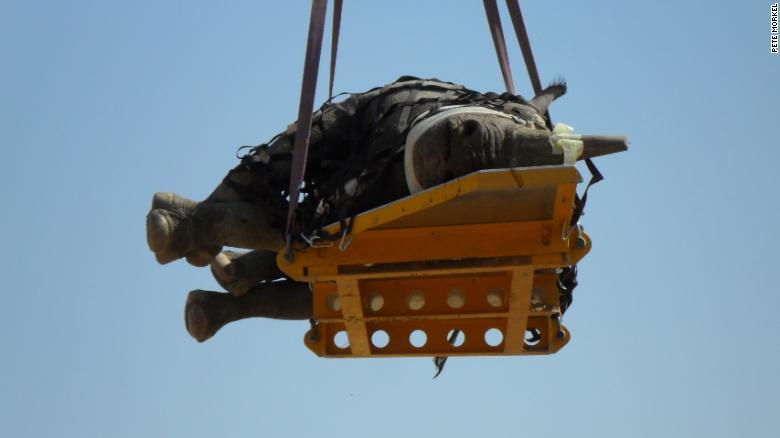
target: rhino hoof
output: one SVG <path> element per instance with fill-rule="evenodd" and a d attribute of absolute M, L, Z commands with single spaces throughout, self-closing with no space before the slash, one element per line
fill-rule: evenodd
<path fill-rule="evenodd" d="M 211 263 L 212 272 L 218 282 L 223 283 L 223 282 L 228 283 L 235 281 L 235 277 L 233 273 L 231 252 L 220 252 L 213 260 Z"/>
<path fill-rule="evenodd" d="M 220 286 L 234 296 L 240 296 L 246 294 L 250 287 L 246 284 L 246 281 L 240 281 L 236 276 L 234 260 L 242 255 L 231 251 L 223 251 L 216 256 L 211 263 L 211 267 L 212 275 Z"/>
<path fill-rule="evenodd" d="M 216 331 L 211 326 L 208 312 L 204 305 L 207 298 L 202 291 L 195 290 L 189 293 L 185 308 L 185 325 L 188 332 L 193 338 L 199 342 L 204 342 L 213 336 Z"/>
<path fill-rule="evenodd" d="M 175 226 L 174 222 L 167 211 L 159 209 L 155 209 L 148 214 L 146 223 L 147 241 L 150 250 L 155 253 L 155 257 L 160 264 L 165 264 L 173 261 L 179 258 L 179 256 L 171 252 L 169 248 L 172 236 Z"/>

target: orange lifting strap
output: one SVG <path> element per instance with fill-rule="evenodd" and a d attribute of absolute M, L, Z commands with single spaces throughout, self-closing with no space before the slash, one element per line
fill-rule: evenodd
<path fill-rule="evenodd" d="M 276 263 L 292 279 L 312 283 L 314 319 L 320 322 L 304 336 L 307 347 L 322 357 L 364 357 L 551 354 L 559 350 L 569 341 L 569 333 L 561 323 L 555 269 L 574 265 L 591 249 L 590 239 L 577 227 L 570 226 L 576 190 L 581 178 L 575 166 L 549 166 L 479 171 L 355 216 L 349 240 L 327 246 L 309 246 L 288 262 L 281 251 Z M 450 344 L 452 330 L 460 330 L 466 338 Z M 324 230 L 329 233 L 340 233 L 340 224 L 332 224 Z M 349 342 L 338 346 L 336 338 L 345 331 Z M 526 331 L 539 334 L 533 341 L 526 340 Z"/>

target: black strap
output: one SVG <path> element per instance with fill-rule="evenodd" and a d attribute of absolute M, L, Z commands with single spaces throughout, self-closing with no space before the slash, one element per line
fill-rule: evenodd
<path fill-rule="evenodd" d="M 562 317 L 573 302 L 573 290 L 578 286 L 577 277 L 577 266 L 576 264 L 569 267 L 564 267 L 559 274 L 557 280 L 557 285 L 559 297 L 559 303 L 561 315 Z"/>
<path fill-rule="evenodd" d="M 511 70 L 509 65 L 507 51 L 504 36 L 496 2 L 496 0 L 483 0 L 485 10 L 492 38 L 507 91 L 514 95 L 515 91 Z"/>
<path fill-rule="evenodd" d="M 433 360 L 435 366 L 437 370 L 433 378 L 434 379 L 440 375 L 443 370 L 447 360 L 448 356 L 436 356 Z M 455 345 L 456 340 L 460 333 L 460 329 L 454 329 L 447 340 L 450 345 Z"/>
<path fill-rule="evenodd" d="M 313 105 L 316 89 L 317 76 L 320 58 L 327 4 L 327 0 L 312 0 L 312 4 L 302 84 L 294 146 L 289 189 L 289 204 L 286 229 L 285 233 L 289 244 L 294 224 L 294 215 L 297 207 L 301 184 L 304 178 L 308 151 L 308 145 L 311 129 Z"/>
<path fill-rule="evenodd" d="M 573 226 L 577 224 L 584 210 L 585 205 L 587 201 L 588 190 L 593 185 L 604 179 L 603 176 L 590 158 L 586 158 L 585 162 L 588 169 L 591 174 L 591 178 L 585 189 L 581 198 L 577 197 L 572 216 L 571 225 Z"/>
<path fill-rule="evenodd" d="M 329 98 L 333 98 L 333 87 L 335 76 L 335 71 L 337 58 L 337 54 L 340 30 L 343 0 L 334 0 L 333 21 L 332 25 L 331 44 L 330 69 L 329 84 Z"/>

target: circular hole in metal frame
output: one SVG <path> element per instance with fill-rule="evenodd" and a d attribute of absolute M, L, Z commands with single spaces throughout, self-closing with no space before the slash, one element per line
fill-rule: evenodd
<path fill-rule="evenodd" d="M 331 311 L 337 312 L 341 310 L 341 306 L 340 299 L 337 293 L 328 294 L 325 298 L 325 304 L 327 309 Z"/>
<path fill-rule="evenodd" d="M 486 299 L 488 304 L 493 307 L 497 308 L 503 306 L 504 302 L 504 289 L 499 287 L 492 288 L 487 292 Z"/>
<path fill-rule="evenodd" d="M 427 335 L 424 331 L 420 329 L 416 329 L 410 333 L 409 338 L 409 342 L 413 347 L 418 348 L 422 348 L 427 342 Z"/>
<path fill-rule="evenodd" d="M 500 329 L 496 328 L 491 328 L 486 330 L 484 336 L 484 340 L 487 345 L 491 347 L 498 347 L 503 341 L 504 337 L 503 333 Z"/>
<path fill-rule="evenodd" d="M 333 342 L 336 347 L 340 349 L 346 349 L 350 346 L 347 331 L 341 330 L 335 334 L 333 338 Z"/>
<path fill-rule="evenodd" d="M 425 295 L 418 290 L 412 290 L 407 296 L 407 306 L 412 310 L 419 310 L 423 308 L 425 304 Z"/>
<path fill-rule="evenodd" d="M 541 341 L 541 331 L 538 329 L 530 328 L 526 330 L 524 336 L 524 343 L 526 347 L 530 347 L 532 348 L 538 345 Z"/>
<path fill-rule="evenodd" d="M 371 311 L 377 312 L 383 308 L 385 302 L 383 295 L 377 292 L 372 292 L 367 295 L 368 306 Z"/>
<path fill-rule="evenodd" d="M 380 349 L 384 348 L 389 345 L 390 339 L 389 335 L 386 331 L 382 330 L 377 330 L 372 333 L 371 338 L 371 342 L 373 346 Z"/>
<path fill-rule="evenodd" d="M 456 348 L 460 347 L 464 344 L 465 340 L 465 334 L 462 330 L 458 329 L 452 329 L 448 331 L 446 336 L 447 342 L 451 345 Z M 457 331 L 457 334 L 454 333 Z"/>
<path fill-rule="evenodd" d="M 463 290 L 455 287 L 456 288 L 452 288 L 448 291 L 447 298 L 447 303 L 450 308 L 457 309 L 463 307 L 465 303 L 465 296 Z"/>

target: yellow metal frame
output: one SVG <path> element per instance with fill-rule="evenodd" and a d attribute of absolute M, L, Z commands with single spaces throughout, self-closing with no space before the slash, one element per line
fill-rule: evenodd
<path fill-rule="evenodd" d="M 305 336 L 305 343 L 316 355 L 327 357 L 363 357 L 465 355 L 514 355 L 555 353 L 569 341 L 569 332 L 561 325 L 555 269 L 575 264 L 590 251 L 590 238 L 578 229 L 570 227 L 576 187 L 582 179 L 574 166 L 546 166 L 532 168 L 479 171 L 356 216 L 349 236 L 334 245 L 308 248 L 295 254 L 291 262 L 285 261 L 282 250 L 276 262 L 284 272 L 299 281 L 311 282 L 313 294 L 313 315 L 319 324 Z M 452 330 L 461 330 L 466 339 L 456 346 L 447 342 Z M 410 337 L 417 330 L 425 332 L 426 342 L 417 348 Z M 389 341 L 386 345 L 372 342 L 372 336 L 381 331 Z M 525 333 L 532 328 L 541 334 L 535 342 L 526 341 Z M 338 345 L 336 339 L 341 331 L 347 334 L 348 346 Z M 324 230 L 330 233 L 340 233 L 340 224 L 332 224 Z M 485 336 L 489 329 L 498 329 L 502 335 L 492 338 Z"/>

